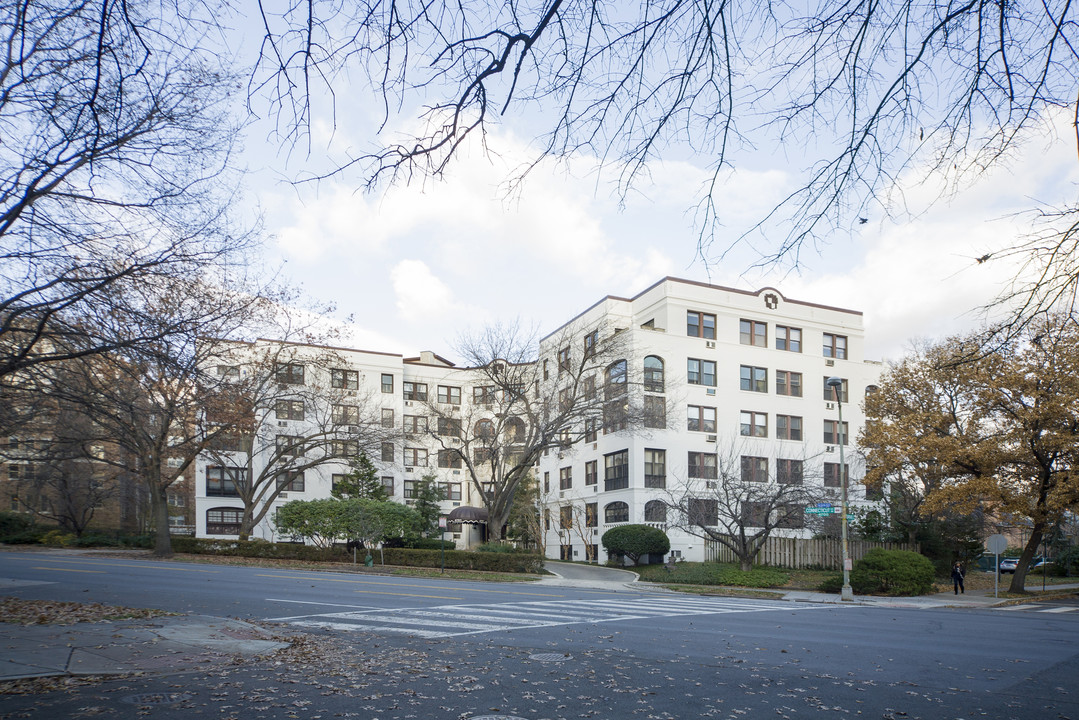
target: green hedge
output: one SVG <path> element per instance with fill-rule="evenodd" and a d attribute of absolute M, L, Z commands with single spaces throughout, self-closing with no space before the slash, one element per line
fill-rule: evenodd
<path fill-rule="evenodd" d="M 515 553 L 480 553 L 451 550 L 399 548 L 385 548 L 371 551 L 376 563 L 381 563 L 384 556 L 386 565 L 409 566 L 438 568 L 442 566 L 444 556 L 445 568 L 516 573 L 539 573 L 544 559 L 539 555 Z M 322 562 L 352 562 L 352 553 L 343 547 L 323 548 L 300 544 L 257 541 L 246 542 L 183 537 L 173 539 L 172 545 L 175 552 L 198 554 L 244 557 L 287 559 Z M 367 553 L 360 549 L 359 560 Z"/>
<path fill-rule="evenodd" d="M 915 552 L 899 550 L 885 550 L 880 548 L 871 550 L 855 564 L 850 576 L 851 587 L 856 594 L 881 594 L 891 596 L 914 596 L 932 592 L 935 575 L 933 563 L 927 558 Z"/>
<path fill-rule="evenodd" d="M 642 580 L 651 582 L 759 588 L 781 587 L 789 581 L 789 574 L 784 570 L 768 567 L 756 567 L 749 571 L 743 571 L 736 565 L 731 564 L 682 562 L 676 564 L 672 570 L 668 571 L 665 565 L 652 565 L 633 568 L 639 573 Z"/>

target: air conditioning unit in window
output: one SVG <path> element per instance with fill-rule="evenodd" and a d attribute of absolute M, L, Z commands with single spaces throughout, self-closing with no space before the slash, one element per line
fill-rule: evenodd
<path fill-rule="evenodd" d="M 408 474 L 409 473 L 413 472 L 413 468 L 411 467 L 406 467 L 405 470 Z"/>
<path fill-rule="evenodd" d="M 835 403 L 833 402 L 826 402 L 826 409 L 830 410 L 834 410 L 835 408 Z"/>
<path fill-rule="evenodd" d="M 706 484 L 706 488 L 709 489 L 716 489 L 717 486 L 715 481 L 707 481 Z"/>
<path fill-rule="evenodd" d="M 461 471 L 456 469 L 452 471 L 452 474 L 457 475 L 459 475 Z"/>
<path fill-rule="evenodd" d="M 714 396 L 716 394 L 716 390 L 713 388 L 709 388 L 707 389 L 706 390 L 706 395 Z"/>
<path fill-rule="evenodd" d="M 706 347 L 709 348 L 715 348 L 716 345 L 714 341 L 706 341 Z"/>
<path fill-rule="evenodd" d="M 406 400 L 405 403 L 405 405 L 409 407 L 413 406 L 413 402 L 408 400 Z"/>
<path fill-rule="evenodd" d="M 826 446 L 825 451 L 829 453 L 834 453 L 835 451 L 835 446 L 833 445 L 830 445 Z"/>
<path fill-rule="evenodd" d="M 284 492 L 280 493 L 279 492 L 278 498 L 286 499 L 288 498 L 288 494 Z"/>
<path fill-rule="evenodd" d="M 714 443 L 717 442 L 717 436 L 715 435 L 709 435 L 707 436 L 706 437 L 706 442 Z"/>
<path fill-rule="evenodd" d="M 830 367 L 834 367 L 835 363 L 836 362 L 832 359 L 827 359 L 826 362 L 826 366 Z"/>
<path fill-rule="evenodd" d="M 278 421 L 278 426 L 281 427 L 288 427 L 288 423 L 285 421 Z"/>
<path fill-rule="evenodd" d="M 347 426 L 347 432 L 354 434 L 358 434 L 359 430 L 358 426 L 350 425 L 351 426 Z"/>

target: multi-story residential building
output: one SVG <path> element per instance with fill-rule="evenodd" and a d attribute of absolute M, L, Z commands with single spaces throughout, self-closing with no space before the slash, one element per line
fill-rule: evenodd
<path fill-rule="evenodd" d="M 677 530 L 660 509 L 717 480 L 716 466 L 733 453 L 751 480 L 798 481 L 821 486 L 821 498 L 837 488 L 840 476 L 838 446 L 843 440 L 853 499 L 864 499 L 857 449 L 852 442 L 864 422 L 859 401 L 876 381 L 880 365 L 863 361 L 863 321 L 859 312 L 790 300 L 771 288 L 748 292 L 667 277 L 633 298 L 607 297 L 543 339 L 523 393 L 545 400 L 557 414 L 569 376 L 605 399 L 601 415 L 577 414 L 577 424 L 545 449 L 534 470 L 547 528 L 547 551 L 551 557 L 604 560 L 598 546 L 603 531 L 617 524 L 651 522 L 669 530 L 673 553 L 691 560 L 704 557 L 705 541 Z M 273 368 L 279 393 L 255 418 L 259 433 L 297 438 L 316 431 L 316 398 L 323 396 L 331 417 L 386 429 L 386 438 L 369 454 L 393 500 L 409 502 L 416 481 L 431 474 L 447 493 L 442 509 L 485 505 L 453 443 L 481 442 L 495 420 L 500 432 L 524 435 L 529 428 L 500 416 L 488 373 L 460 367 L 428 351 L 412 359 L 389 353 L 288 344 L 288 356 L 278 356 Z M 236 536 L 243 508 L 235 487 L 243 472 L 242 446 L 233 460 L 220 451 L 203 455 L 196 467 L 196 531 L 202 537 Z M 329 497 L 335 477 L 348 472 L 347 452 L 314 453 L 301 475 L 288 473 L 269 502 L 276 507 L 291 500 Z M 832 375 L 844 379 L 843 427 L 839 427 L 836 403 L 826 396 L 826 379 Z M 619 357 L 603 357 L 603 369 L 581 376 L 579 358 L 613 350 Z M 468 547 L 481 539 L 475 526 L 451 526 L 459 546 Z M 251 534 L 274 540 L 272 507 Z M 271 461 L 266 451 L 245 461 L 256 466 Z M 463 455 L 477 461 L 484 451 L 477 443 Z M 789 527 L 781 532 L 803 534 L 809 530 Z"/>
<path fill-rule="evenodd" d="M 816 499 L 839 500 L 841 441 L 853 502 L 865 501 L 864 470 L 853 442 L 864 422 L 860 399 L 875 388 L 881 365 L 863 360 L 863 322 L 859 312 L 788 299 L 772 288 L 749 292 L 668 277 L 632 298 L 607 297 L 571 321 L 572 340 L 559 328 L 541 344 L 540 358 L 555 358 L 583 351 L 600 336 L 622 332 L 625 356 L 611 359 L 611 369 L 628 384 L 628 406 L 644 409 L 643 421 L 635 428 L 604 427 L 583 442 L 544 456 L 540 463 L 549 557 L 605 560 L 598 545 L 605 530 L 624 523 L 650 523 L 668 530 L 674 556 L 697 561 L 705 557 L 705 541 L 677 529 L 679 522 L 670 514 L 676 507 L 699 507 L 722 513 L 723 467 L 734 468 L 740 482 L 817 485 Z M 832 390 L 825 383 L 830 376 L 842 378 L 843 427 Z M 796 517 L 775 533 L 805 537 L 811 532 Z"/>

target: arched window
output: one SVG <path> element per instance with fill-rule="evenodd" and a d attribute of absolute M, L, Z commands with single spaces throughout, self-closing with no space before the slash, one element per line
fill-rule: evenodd
<path fill-rule="evenodd" d="M 645 392 L 664 393 L 664 362 L 660 357 L 654 356 L 647 356 L 644 360 L 644 388 Z"/>
<path fill-rule="evenodd" d="M 866 397 L 875 394 L 879 391 L 879 387 L 875 385 L 867 385 L 865 392 Z"/>
<path fill-rule="evenodd" d="M 607 367 L 605 374 L 605 394 L 607 398 L 615 397 L 625 393 L 627 385 L 627 364 L 625 360 L 618 360 Z"/>
<path fill-rule="evenodd" d="M 217 507 L 206 510 L 206 533 L 212 535 L 239 535 L 243 509 L 224 507 Z"/>
<path fill-rule="evenodd" d="M 656 500 L 646 502 L 644 510 L 644 518 L 646 522 L 654 522 L 665 523 L 667 518 L 667 506 L 662 501 Z"/>
<path fill-rule="evenodd" d="M 526 425 L 520 418 L 510 417 L 505 424 L 505 433 L 507 441 L 511 443 L 525 442 Z"/>
<path fill-rule="evenodd" d="M 619 501 L 607 504 L 604 509 L 605 517 L 605 522 L 609 524 L 629 521 L 629 507 L 627 503 Z"/>
<path fill-rule="evenodd" d="M 475 425 L 475 434 L 478 439 L 485 443 L 491 441 L 494 437 L 495 432 L 493 423 L 487 419 L 481 419 Z"/>

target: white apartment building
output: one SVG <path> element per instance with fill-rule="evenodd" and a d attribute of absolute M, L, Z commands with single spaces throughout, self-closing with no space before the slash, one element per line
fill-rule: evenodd
<path fill-rule="evenodd" d="M 607 560 L 599 541 L 608 528 L 625 523 L 648 523 L 667 530 L 674 556 L 696 561 L 705 559 L 705 540 L 671 528 L 665 506 L 715 485 L 715 465 L 726 455 L 740 455 L 743 479 L 748 471 L 772 482 L 788 473 L 820 485 L 820 499 L 839 499 L 840 473 L 838 409 L 824 383 L 829 376 L 842 378 L 846 391 L 842 409 L 848 443 L 843 447 L 852 504 L 865 503 L 864 472 L 855 441 L 864 423 L 861 401 L 877 384 L 881 365 L 863 360 L 864 333 L 861 312 L 788 299 L 772 287 L 750 292 L 667 277 L 633 298 L 607 297 L 571 321 L 574 338 L 558 329 L 543 342 L 541 358 L 584 352 L 584 336 L 596 331 L 628 333 L 624 373 L 630 377 L 630 404 L 657 403 L 666 408 L 665 426 L 596 434 L 594 440 L 544 455 L 539 467 L 545 510 L 547 556 L 579 560 L 589 557 Z M 774 532 L 778 535 L 809 536 L 811 529 L 794 527 Z"/>
<path fill-rule="evenodd" d="M 542 340 L 538 361 L 544 370 L 537 393 L 554 398 L 559 374 L 546 372 L 605 333 L 621 332 L 625 376 L 632 402 L 660 402 L 667 412 L 664 427 L 598 430 L 584 442 L 545 452 L 535 471 L 547 517 L 547 555 L 583 560 L 609 526 L 647 521 L 669 529 L 648 503 L 683 494 L 708 472 L 709 457 L 730 448 L 764 460 L 774 474 L 782 461 L 800 461 L 808 482 L 838 485 L 838 429 L 836 404 L 824 397 L 824 378 L 843 377 L 848 392 L 842 418 L 849 428 L 845 449 L 853 500 L 865 500 L 855 439 L 864 421 L 860 399 L 877 381 L 880 365 L 864 361 L 861 313 L 788 299 L 772 288 L 749 292 L 667 277 L 633 298 L 606 297 Z M 328 418 L 393 429 L 393 437 L 369 454 L 393 500 L 408 502 L 415 481 L 432 474 L 445 490 L 444 513 L 462 506 L 483 507 L 484 502 L 453 455 L 439 451 L 449 431 L 432 413 L 457 414 L 473 423 L 486 412 L 482 372 L 460 367 L 429 351 L 411 359 L 392 353 L 260 341 L 239 351 L 238 357 L 252 357 L 269 348 L 284 349 L 273 364 L 278 397 L 255 418 L 266 448 L 275 436 L 300 437 Z M 234 487 L 246 461 L 257 472 L 269 457 L 231 455 L 227 447 L 201 457 L 196 468 L 196 535 L 224 539 L 237 535 L 242 506 Z M 335 478 L 350 471 L 340 454 L 281 478 L 284 488 L 270 503 L 275 507 L 291 500 L 328 498 Z M 697 561 L 706 553 L 703 540 L 671 530 L 673 553 Z M 459 548 L 480 542 L 479 527 L 450 525 Z M 575 517 L 588 518 L 585 529 L 560 528 L 559 518 L 568 506 Z M 277 540 L 271 508 L 252 536 Z M 242 359 L 219 370 L 224 373 L 245 373 Z"/>

